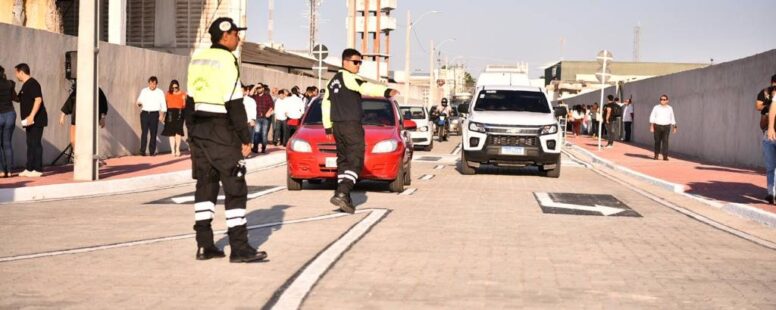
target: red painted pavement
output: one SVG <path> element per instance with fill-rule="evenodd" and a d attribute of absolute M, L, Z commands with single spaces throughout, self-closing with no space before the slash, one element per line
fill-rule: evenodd
<path fill-rule="evenodd" d="M 647 175 L 673 183 L 684 185 L 686 193 L 702 196 L 723 202 L 730 202 L 744 204 L 769 212 L 776 213 L 776 206 L 767 204 L 764 198 L 767 193 L 766 186 L 766 179 L 764 171 L 757 171 L 749 169 L 722 166 L 702 163 L 695 159 L 679 155 L 675 156 L 669 155 L 669 161 L 663 161 L 661 156 L 659 160 L 653 160 L 653 149 L 649 147 L 619 142 L 615 142 L 614 147 L 610 149 L 602 148 L 600 152 L 597 147 L 597 140 L 586 136 L 573 137 L 568 135 L 567 142 L 580 146 L 604 159 Z M 602 140 L 602 146 L 606 144 L 606 140 Z"/>
<path fill-rule="evenodd" d="M 187 170 L 191 168 L 191 163 L 189 153 L 184 151 L 181 157 L 175 157 L 171 154 L 160 154 L 156 156 L 128 156 L 108 159 L 104 161 L 105 165 L 100 165 L 100 180 L 129 178 L 140 176 L 173 172 Z M 0 188 L 11 188 L 82 182 L 73 180 L 73 166 L 70 164 L 59 166 L 47 166 L 42 177 L 37 178 L 21 177 L 17 175 L 20 171 L 15 171 L 10 178 L 0 178 Z M 284 152 L 283 148 L 271 146 L 267 148 L 267 154 L 274 152 Z M 251 154 L 251 157 L 261 156 L 264 154 Z"/>

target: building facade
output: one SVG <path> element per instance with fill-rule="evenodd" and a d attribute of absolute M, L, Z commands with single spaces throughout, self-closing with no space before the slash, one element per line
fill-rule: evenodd
<path fill-rule="evenodd" d="M 362 53 L 364 61 L 361 68 L 360 75 L 377 81 L 387 81 L 389 77 L 390 59 L 390 34 L 396 27 L 397 22 L 395 17 L 391 16 L 392 11 L 397 8 L 397 0 L 347 0 L 347 7 L 348 13 L 346 22 L 348 48 L 358 49 Z"/>

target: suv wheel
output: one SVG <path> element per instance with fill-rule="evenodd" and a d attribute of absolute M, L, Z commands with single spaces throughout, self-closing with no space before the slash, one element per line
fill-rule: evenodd
<path fill-rule="evenodd" d="M 464 175 L 474 175 L 476 172 L 475 168 L 471 167 L 467 164 L 467 162 L 464 151 L 461 151 L 461 162 L 460 160 L 461 173 Z"/>
<path fill-rule="evenodd" d="M 404 189 L 405 179 L 405 173 L 404 169 L 403 164 L 400 164 L 396 179 L 395 179 L 390 183 L 389 188 L 391 192 L 401 193 Z"/>
<path fill-rule="evenodd" d="M 561 163 L 559 159 L 555 164 L 555 169 L 549 170 L 541 169 L 544 174 L 544 176 L 552 178 L 559 178 L 561 170 Z"/>
<path fill-rule="evenodd" d="M 291 177 L 290 172 L 287 172 L 287 189 L 290 191 L 298 191 L 302 189 L 302 180 L 293 178 Z"/>

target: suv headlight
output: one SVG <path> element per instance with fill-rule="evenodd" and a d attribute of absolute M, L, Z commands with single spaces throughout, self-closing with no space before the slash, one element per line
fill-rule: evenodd
<path fill-rule="evenodd" d="M 421 132 L 427 132 L 428 130 L 428 126 L 422 126 L 417 129 Z"/>
<path fill-rule="evenodd" d="M 558 132 L 558 125 L 556 124 L 552 124 L 554 125 L 546 125 L 542 127 L 541 131 L 541 135 L 554 134 Z"/>
<path fill-rule="evenodd" d="M 392 152 L 396 150 L 398 146 L 398 142 L 392 139 L 388 139 L 390 140 L 384 140 L 378 143 L 373 147 L 372 152 L 373 153 L 377 154 L 382 153 L 388 153 Z"/>
<path fill-rule="evenodd" d="M 307 153 L 311 153 L 312 151 L 311 145 L 307 142 L 303 140 L 298 139 L 294 139 L 290 144 L 292 150 L 296 152 Z"/>
<path fill-rule="evenodd" d="M 475 122 L 471 122 L 470 120 L 468 127 L 470 131 L 485 133 L 486 131 L 485 127 L 483 124 Z"/>

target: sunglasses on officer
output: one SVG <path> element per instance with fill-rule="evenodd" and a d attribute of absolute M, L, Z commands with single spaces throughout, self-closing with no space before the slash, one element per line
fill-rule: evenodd
<path fill-rule="evenodd" d="M 354 65 L 358 66 L 362 64 L 364 62 L 361 60 L 345 60 L 348 61 L 352 62 Z"/>

